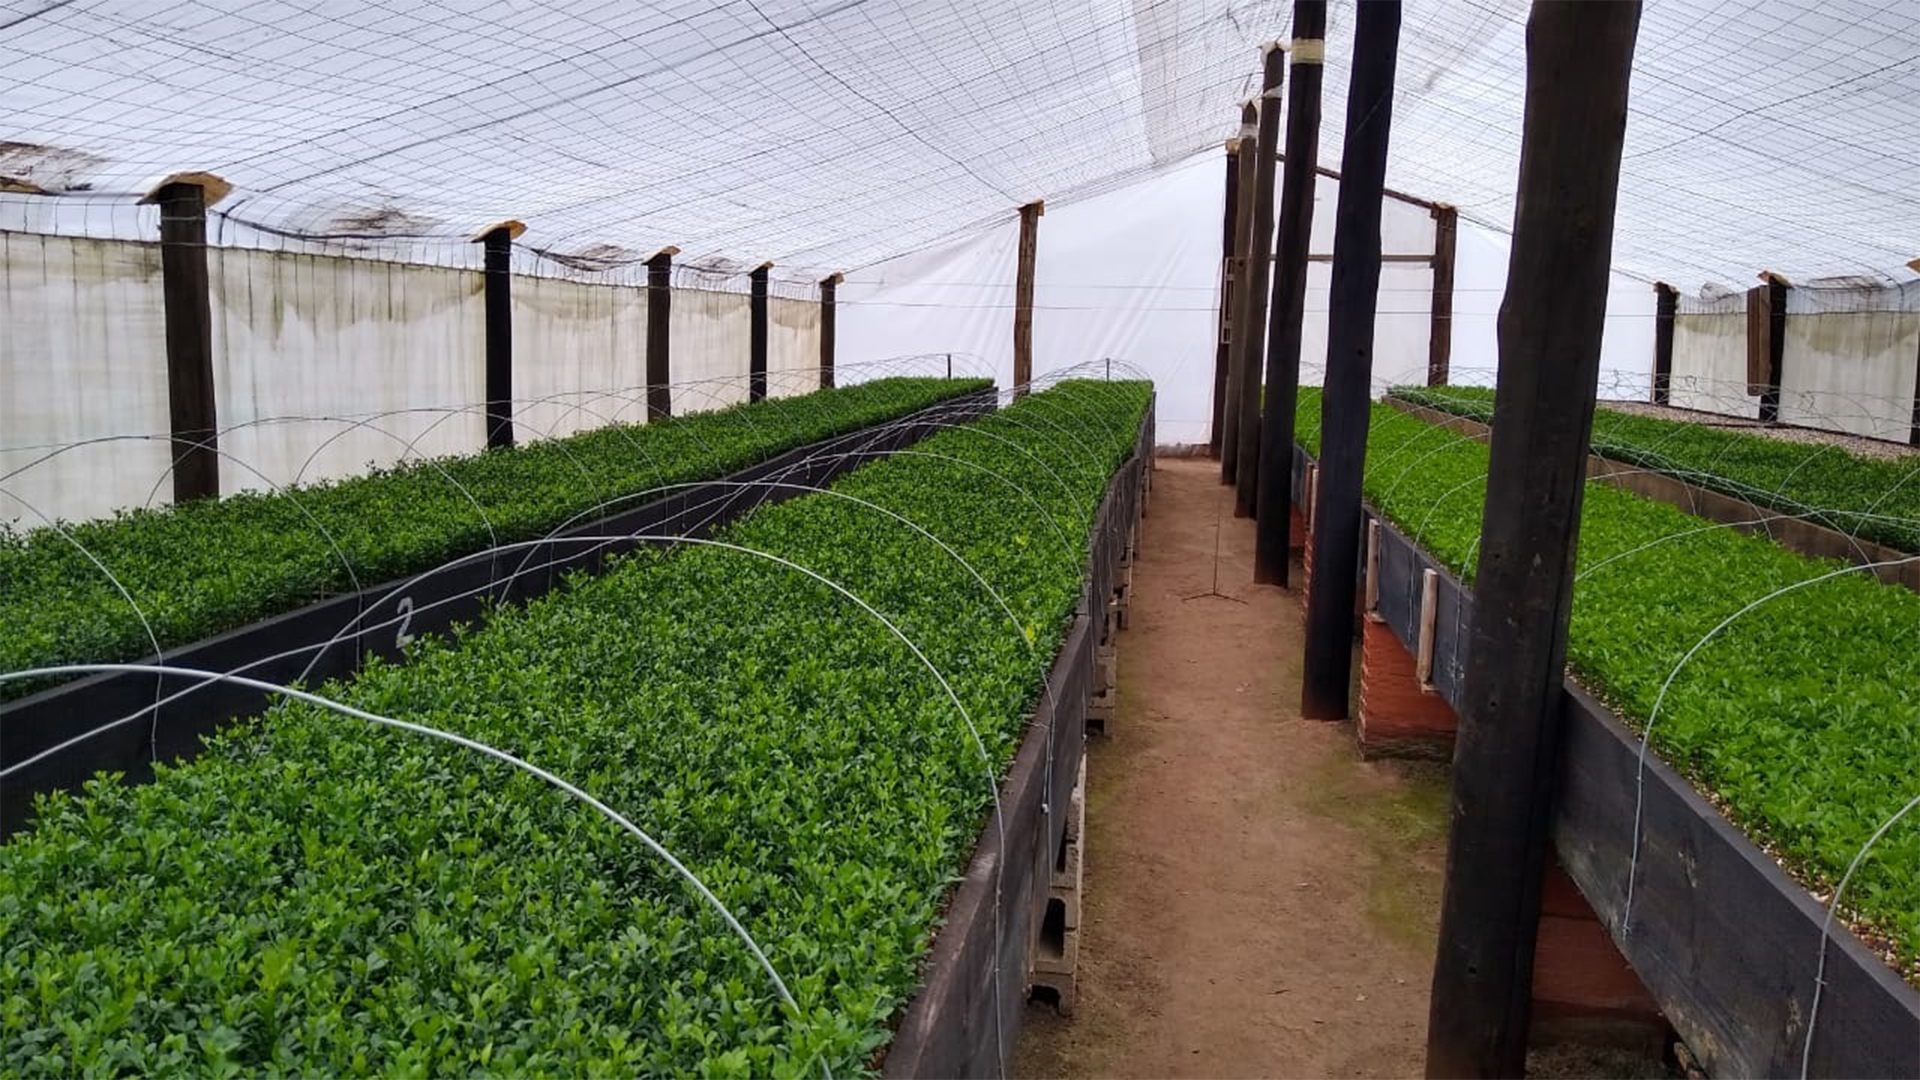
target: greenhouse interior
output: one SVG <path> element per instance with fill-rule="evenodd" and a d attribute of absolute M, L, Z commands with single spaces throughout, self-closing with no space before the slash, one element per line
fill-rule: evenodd
<path fill-rule="evenodd" d="M 0 1075 L 23 1077 L 1920 1077 L 1920 198 L 1920 7 L 1900 0 L 599 0 L 0 0 Z"/>

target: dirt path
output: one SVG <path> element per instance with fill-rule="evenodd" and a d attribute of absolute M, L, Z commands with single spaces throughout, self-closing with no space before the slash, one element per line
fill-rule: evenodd
<path fill-rule="evenodd" d="M 1120 698 L 1112 736 L 1090 742 L 1085 898 L 1076 1015 L 1069 1021 L 1031 1004 L 1018 1053 L 1018 1074 L 1031 1077 L 1403 1076 L 1420 1074 L 1444 844 L 1445 784 L 1438 770 L 1359 762 L 1349 726 L 1303 721 L 1297 716 L 1302 617 L 1295 593 L 1251 584 L 1252 523 L 1234 519 L 1214 462 L 1186 459 L 1161 462 L 1135 570 L 1130 629 L 1120 638 Z M 1219 519 L 1219 591 L 1246 600 L 1192 599 L 1213 583 L 1216 514 Z"/>

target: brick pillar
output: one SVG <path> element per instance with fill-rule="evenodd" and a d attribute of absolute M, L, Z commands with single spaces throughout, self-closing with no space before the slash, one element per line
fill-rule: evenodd
<path fill-rule="evenodd" d="M 1671 1029 L 1649 992 L 1614 944 L 1599 918 L 1555 859 L 1546 866 L 1533 974 L 1531 1039 L 1536 1045 L 1559 1042 L 1629 1046 L 1663 1052 Z"/>
<path fill-rule="evenodd" d="M 1415 659 L 1399 641 L 1390 627 L 1376 616 L 1367 615 L 1362 620 L 1362 655 L 1357 734 L 1363 757 L 1423 757 L 1450 761 L 1457 721 L 1452 709 L 1439 694 L 1423 688 L 1416 676 Z"/>

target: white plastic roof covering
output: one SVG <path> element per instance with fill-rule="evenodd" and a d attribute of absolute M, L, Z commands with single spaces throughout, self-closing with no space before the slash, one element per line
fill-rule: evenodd
<path fill-rule="evenodd" d="M 75 205 L 136 194 L 176 170 L 210 170 L 236 186 L 220 209 L 234 221 L 302 235 L 465 241 L 478 226 L 512 217 L 529 223 L 526 245 L 637 260 L 670 243 L 688 260 L 774 261 L 785 276 L 854 268 L 1004 219 L 1023 201 L 1093 193 L 1178 162 L 1232 134 L 1264 40 L 1285 36 L 1289 4 L 1275 0 L 716 0 L 555 0 L 541 5 L 399 0 L 0 0 L 0 173 L 50 190 L 93 189 Z M 1751 282 L 1756 269 L 1911 280 L 1904 263 L 1920 253 L 1920 205 L 1909 194 L 1920 156 L 1920 22 L 1902 0 L 1651 0 L 1642 19 L 1614 258 L 1622 269 L 1692 288 L 1705 281 Z M 1511 220 L 1525 73 L 1523 0 L 1414 0 L 1404 16 L 1389 184 L 1458 205 L 1469 219 L 1503 229 Z M 1338 164 L 1353 15 L 1351 1 L 1331 13 L 1323 162 Z"/>

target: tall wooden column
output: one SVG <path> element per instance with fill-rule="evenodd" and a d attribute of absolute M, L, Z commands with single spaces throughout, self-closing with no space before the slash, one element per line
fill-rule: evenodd
<path fill-rule="evenodd" d="M 1238 470 L 1239 387 L 1242 381 L 1237 372 L 1241 353 L 1236 342 L 1244 333 L 1244 279 L 1247 272 L 1252 215 L 1258 104 L 1250 100 L 1242 104 L 1242 127 L 1236 146 L 1237 171 L 1234 252 L 1232 263 L 1234 285 L 1229 329 L 1228 368 L 1224 396 L 1221 463 L 1221 481 L 1230 485 L 1236 482 Z"/>
<path fill-rule="evenodd" d="M 1033 378 L 1032 340 L 1033 334 L 1033 303 L 1038 221 L 1044 212 L 1044 202 L 1037 201 L 1021 206 L 1019 211 L 1020 233 L 1018 246 L 1015 305 L 1013 333 L 1015 396 L 1023 396 L 1028 392 Z"/>
<path fill-rule="evenodd" d="M 1786 279 L 1771 272 L 1763 272 L 1759 275 L 1763 283 L 1749 290 L 1747 339 L 1748 349 L 1748 393 L 1759 397 L 1758 420 L 1769 423 L 1778 422 L 1780 417 L 1780 395 L 1783 376 L 1785 327 L 1788 284 Z"/>
<path fill-rule="evenodd" d="M 1597 384 L 1630 71 L 1640 12 L 1638 0 L 1535 4 L 1527 27 L 1527 88 L 1511 258 L 1499 324 L 1499 366 L 1471 636 L 1454 762 L 1451 834 L 1429 1019 L 1427 1073 L 1434 1078 L 1522 1076 L 1528 1039 L 1532 972 L 1560 738 L 1567 635 L 1583 491 Z"/>
<path fill-rule="evenodd" d="M 753 402 L 763 400 L 767 394 L 769 327 L 769 298 L 768 293 L 770 262 L 753 269 L 750 276 L 750 343 L 748 399 Z"/>
<path fill-rule="evenodd" d="M 157 186 L 143 201 L 159 205 L 163 297 L 174 498 L 175 503 L 219 496 L 218 426 L 213 364 L 206 230 L 207 207 L 230 190 L 221 180 L 206 174 L 180 174 Z"/>
<path fill-rule="evenodd" d="M 1216 459 L 1221 456 L 1231 333 L 1233 317 L 1232 302 L 1237 272 L 1234 255 L 1238 201 L 1238 140 L 1227 140 L 1226 145 L 1226 165 L 1218 329 L 1213 377 L 1212 410 L 1209 443 L 1210 452 Z"/>
<path fill-rule="evenodd" d="M 1321 111 L 1326 0 L 1295 0 L 1292 17 L 1291 80 L 1288 91 L 1286 148 L 1266 360 L 1266 389 L 1262 410 L 1256 508 L 1255 581 L 1285 586 L 1288 581 L 1292 470 L 1298 386 Z"/>
<path fill-rule="evenodd" d="M 1381 263 L 1380 220 L 1391 118 L 1401 6 L 1398 0 L 1376 0 L 1358 6 L 1336 222 L 1317 495 L 1312 517 L 1314 567 L 1309 586 L 1302 699 L 1304 717 L 1335 720 L 1348 716 L 1356 582 L 1361 538 L 1361 489 L 1371 404 L 1372 351 Z"/>
<path fill-rule="evenodd" d="M 1235 480 L 1235 517 L 1255 516 L 1260 445 L 1261 389 L 1269 288 L 1272 272 L 1275 173 L 1277 164 L 1282 87 L 1285 74 L 1286 49 L 1276 41 L 1264 47 L 1262 100 L 1256 135 L 1253 210 L 1247 272 L 1245 276 L 1243 333 L 1235 344 L 1241 355 L 1236 371 L 1239 376 L 1238 467 Z"/>
<path fill-rule="evenodd" d="M 1655 350 L 1652 400 L 1656 405 L 1670 405 L 1671 378 L 1675 322 L 1677 311 L 1677 290 L 1663 282 L 1655 282 L 1656 297 Z"/>
<path fill-rule="evenodd" d="M 1428 374 L 1428 386 L 1442 386 L 1447 384 L 1450 372 L 1458 215 L 1456 207 L 1442 204 L 1433 207 L 1430 211 L 1435 224 L 1435 246 L 1432 261 L 1432 293 L 1430 305 L 1430 332 Z"/>
<path fill-rule="evenodd" d="M 513 358 L 511 321 L 511 244 L 524 227 L 511 221 L 488 227 L 475 238 L 484 248 L 484 278 L 485 346 L 484 394 L 486 417 L 486 446 L 491 449 L 514 446 L 513 405 Z"/>
<path fill-rule="evenodd" d="M 833 389 L 836 384 L 835 363 L 836 333 L 836 300 L 837 286 L 843 279 L 843 275 L 837 272 L 820 281 L 820 389 Z"/>
<path fill-rule="evenodd" d="M 671 278 L 672 258 L 679 250 L 670 246 L 660 250 L 646 262 L 648 271 L 646 359 L 647 413 L 649 423 L 672 417 L 670 341 L 671 315 Z"/>

